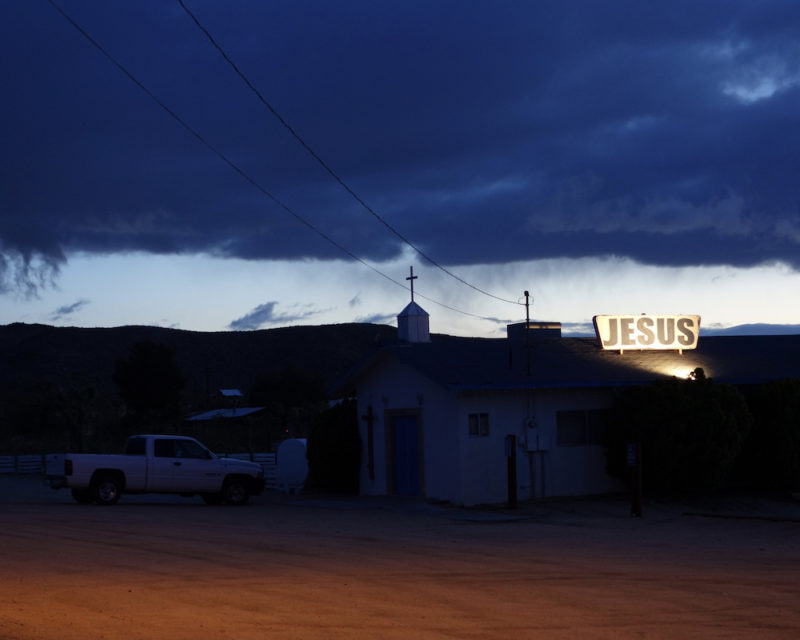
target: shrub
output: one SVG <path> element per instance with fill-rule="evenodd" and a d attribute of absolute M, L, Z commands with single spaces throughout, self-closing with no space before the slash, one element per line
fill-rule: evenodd
<path fill-rule="evenodd" d="M 349 493 L 358 493 L 361 456 L 361 440 L 358 428 L 356 401 L 347 400 L 323 412 L 314 423 L 307 444 L 307 455 L 309 463 L 309 485 L 321 489 Z"/>
<path fill-rule="evenodd" d="M 625 466 L 625 446 L 627 442 L 640 442 L 642 446 L 642 471 L 645 490 L 663 492 L 718 488 L 728 480 L 734 462 L 751 427 L 752 419 L 745 401 L 734 386 L 723 384 L 716 384 L 698 369 L 691 380 L 674 379 L 650 386 L 627 389 L 620 394 L 615 405 L 609 430 L 608 451 L 609 472 L 616 477 L 624 477 L 629 473 Z"/>

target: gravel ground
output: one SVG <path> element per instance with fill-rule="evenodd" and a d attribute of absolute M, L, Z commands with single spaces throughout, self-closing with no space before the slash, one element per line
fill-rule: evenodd
<path fill-rule="evenodd" d="M 266 494 L 243 507 L 208 507 L 199 500 L 165 496 L 125 496 L 114 508 L 73 504 L 68 491 L 50 491 L 38 477 L 0 477 L 0 636 L 1 640 L 124 638 L 220 639 L 224 638 L 797 638 L 800 634 L 800 505 L 793 500 L 737 495 L 669 502 L 646 501 L 643 518 L 632 518 L 625 497 L 558 500 L 523 505 L 517 509 L 463 509 L 417 500 Z"/>

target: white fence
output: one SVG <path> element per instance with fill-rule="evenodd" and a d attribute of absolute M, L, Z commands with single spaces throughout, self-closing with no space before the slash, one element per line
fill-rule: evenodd
<path fill-rule="evenodd" d="M 43 473 L 44 467 L 44 456 L 37 454 L 32 455 L 10 456 L 0 456 L 0 474 L 30 474 Z"/>
<path fill-rule="evenodd" d="M 252 457 L 252 461 L 260 464 L 264 472 L 267 489 L 276 490 L 278 487 L 276 453 L 254 453 Z M 245 453 L 239 454 L 230 454 L 226 457 L 244 460 L 251 460 L 250 454 Z"/>

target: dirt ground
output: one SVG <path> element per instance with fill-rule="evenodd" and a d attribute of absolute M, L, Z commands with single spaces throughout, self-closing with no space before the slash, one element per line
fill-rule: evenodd
<path fill-rule="evenodd" d="M 467 510 L 413 500 L 339 499 L 268 494 L 243 507 L 209 507 L 194 499 L 126 495 L 114 508 L 74 505 L 66 491 L 53 492 L 34 478 L 0 478 L 0 636 L 1 640 L 293 638 L 800 638 L 800 509 L 790 504 L 778 513 L 738 503 L 724 513 L 706 505 L 645 504 L 644 518 L 631 518 L 624 498 L 551 502 L 526 505 L 512 512 Z"/>

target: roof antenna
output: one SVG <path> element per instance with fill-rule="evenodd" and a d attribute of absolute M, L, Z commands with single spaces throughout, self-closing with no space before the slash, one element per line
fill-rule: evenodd
<path fill-rule="evenodd" d="M 528 290 L 524 290 L 526 314 L 525 337 L 525 345 L 527 357 L 527 375 L 530 375 L 531 369 L 531 357 L 529 339 L 530 326 L 529 303 L 529 299 L 530 295 Z"/>

